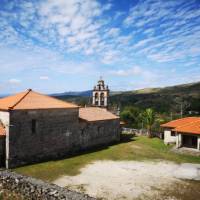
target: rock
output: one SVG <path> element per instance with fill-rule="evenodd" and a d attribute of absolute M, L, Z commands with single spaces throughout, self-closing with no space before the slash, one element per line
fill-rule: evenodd
<path fill-rule="evenodd" d="M 5 171 L 0 171 L 0 187 L 4 189 L 19 193 L 22 196 L 26 199 L 48 200 L 94 200 L 95 198 L 90 197 L 87 195 L 83 194 L 60 187 L 56 185 L 47 183 L 36 179 L 21 175 L 18 174 L 7 170 L 3 170 Z"/>

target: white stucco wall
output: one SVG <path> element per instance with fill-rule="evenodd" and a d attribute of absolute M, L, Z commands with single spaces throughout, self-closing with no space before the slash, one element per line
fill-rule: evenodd
<path fill-rule="evenodd" d="M 105 108 L 108 104 L 108 92 L 110 91 L 100 91 L 102 90 L 96 91 L 97 90 L 93 91 L 93 98 L 92 102 L 94 106 L 95 104 L 95 94 L 98 94 L 98 106 L 100 107 L 101 106 L 105 106 Z M 104 95 L 104 105 L 101 105 L 101 96 L 102 92 Z"/>
<path fill-rule="evenodd" d="M 9 125 L 9 120 L 10 122 L 9 117 L 9 112 L 4 111 L 6 112 L 2 111 L 0 111 L 0 119 L 3 123 L 5 126 Z"/>
<path fill-rule="evenodd" d="M 180 148 L 182 145 L 182 134 L 178 133 L 177 132 L 176 139 L 176 148 Z"/>
<path fill-rule="evenodd" d="M 176 136 L 171 136 L 171 130 L 165 130 L 164 133 L 164 143 L 167 144 L 172 143 L 176 143 Z"/>
<path fill-rule="evenodd" d="M 5 111 L 0 111 L 0 119 L 3 123 L 6 128 L 6 167 L 8 167 L 9 151 L 9 135 L 10 119 L 10 113 Z"/>

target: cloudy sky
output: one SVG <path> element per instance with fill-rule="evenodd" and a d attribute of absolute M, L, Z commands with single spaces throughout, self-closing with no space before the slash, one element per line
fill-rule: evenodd
<path fill-rule="evenodd" d="M 109 85 L 112 90 L 130 90 L 148 87 L 157 87 L 191 82 L 200 81 L 200 0 L 98 0 L 4 0 L 0 0 L 0 94 L 17 92 L 28 88 L 32 88 L 41 92 L 50 93 L 68 91 L 77 91 L 91 89 L 101 75 Z"/>

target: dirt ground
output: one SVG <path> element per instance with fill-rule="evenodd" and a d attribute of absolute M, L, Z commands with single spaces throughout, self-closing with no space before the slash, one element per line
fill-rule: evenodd
<path fill-rule="evenodd" d="M 84 167 L 79 175 L 75 176 L 64 176 L 57 179 L 54 183 L 60 186 L 65 187 L 86 193 L 91 196 L 103 199 L 125 199 L 129 200 L 136 199 L 134 200 L 147 199 L 158 199 L 181 200 L 185 199 L 190 200 L 197 199 L 200 195 L 200 174 L 200 164 L 177 164 L 170 162 L 161 161 L 157 162 L 122 161 L 98 161 Z"/>

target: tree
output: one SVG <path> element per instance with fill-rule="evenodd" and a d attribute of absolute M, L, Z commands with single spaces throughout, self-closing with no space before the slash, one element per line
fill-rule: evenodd
<path fill-rule="evenodd" d="M 150 108 L 146 109 L 143 113 L 143 117 L 144 123 L 147 129 L 148 133 L 148 137 L 152 137 L 152 131 L 151 133 L 152 129 L 153 124 L 154 126 L 155 120 L 155 113 L 153 109 Z"/>
<path fill-rule="evenodd" d="M 139 122 L 140 122 L 139 120 L 139 116 L 141 112 L 140 109 L 132 106 L 127 106 L 127 108 L 126 106 L 120 114 L 121 119 L 127 123 L 130 127 L 138 128 Z"/>

